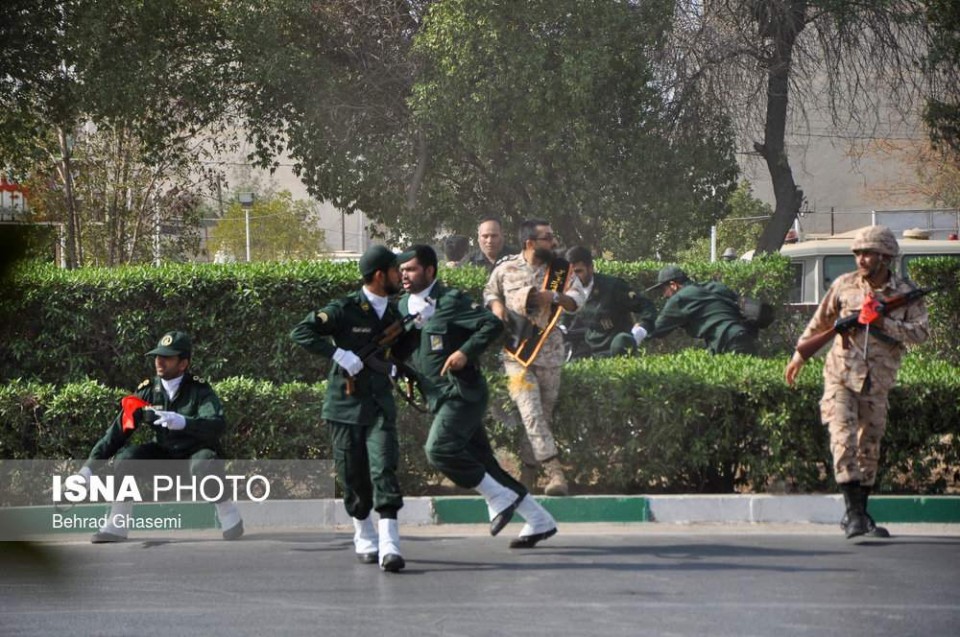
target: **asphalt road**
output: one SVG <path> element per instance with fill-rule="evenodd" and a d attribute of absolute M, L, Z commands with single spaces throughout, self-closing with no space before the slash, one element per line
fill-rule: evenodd
<path fill-rule="evenodd" d="M 252 533 L 231 544 L 208 532 L 162 536 L 142 533 L 123 545 L 94 546 L 77 539 L 42 545 L 46 569 L 16 543 L 0 545 L 0 635 L 135 635 L 139 637 L 179 635 L 237 636 L 244 635 L 404 636 L 409 635 L 668 635 L 751 636 L 828 635 L 856 636 L 957 635 L 960 622 L 960 535 L 953 527 L 891 527 L 898 534 L 890 540 L 845 541 L 836 529 L 821 527 L 665 527 L 661 525 L 565 525 L 560 534 L 531 551 L 510 551 L 506 542 L 520 527 L 514 523 L 498 538 L 487 537 L 478 526 L 405 529 L 403 549 L 409 565 L 401 574 L 388 574 L 354 560 L 348 531 Z"/>

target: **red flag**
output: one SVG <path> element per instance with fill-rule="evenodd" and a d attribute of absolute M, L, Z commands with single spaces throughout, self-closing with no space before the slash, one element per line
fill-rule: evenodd
<path fill-rule="evenodd" d="M 121 423 L 122 433 L 132 432 L 136 428 L 136 424 L 134 420 L 134 414 L 137 409 L 147 407 L 151 404 L 135 395 L 128 395 L 121 399 L 122 412 Z"/>
<path fill-rule="evenodd" d="M 865 325 L 871 324 L 877 320 L 881 315 L 882 309 L 882 304 L 876 297 L 870 294 L 865 299 L 862 305 L 858 319 L 858 323 Z"/>

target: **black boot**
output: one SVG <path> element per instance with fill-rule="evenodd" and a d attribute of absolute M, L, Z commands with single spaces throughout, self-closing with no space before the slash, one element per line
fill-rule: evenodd
<path fill-rule="evenodd" d="M 863 499 L 861 486 L 859 481 L 840 484 L 839 486 L 843 494 L 846 507 L 846 512 L 842 526 L 846 536 L 848 539 L 866 534 L 868 530 L 867 516 L 863 507 Z"/>
<path fill-rule="evenodd" d="M 867 530 L 866 535 L 877 538 L 887 538 L 891 537 L 890 533 L 885 527 L 877 526 L 873 518 L 869 515 L 867 507 L 868 498 L 872 487 L 862 486 L 861 489 L 863 509 L 867 522 Z"/>

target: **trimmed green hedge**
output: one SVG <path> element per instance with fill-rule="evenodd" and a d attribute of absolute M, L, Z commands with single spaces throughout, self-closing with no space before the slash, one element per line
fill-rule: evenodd
<path fill-rule="evenodd" d="M 160 334 L 169 329 L 184 329 L 195 339 L 194 368 L 208 378 L 219 379 L 237 376 L 266 379 L 276 383 L 300 381 L 314 382 L 326 375 L 326 362 L 294 345 L 287 334 L 311 309 L 360 287 L 355 263 L 295 262 L 285 263 L 214 265 L 205 264 L 125 267 L 68 271 L 50 267 L 28 266 L 17 272 L 0 302 L 0 379 L 28 378 L 54 383 L 77 382 L 90 378 L 111 386 L 125 386 L 151 372 L 143 353 L 152 348 Z M 777 302 L 777 289 L 785 289 L 786 260 L 777 258 L 752 263 L 690 265 L 691 274 L 702 279 L 720 275 L 732 286 Z M 659 263 L 598 262 L 599 269 L 625 277 L 640 289 L 653 283 Z M 441 271 L 445 281 L 478 297 L 487 278 L 484 269 L 467 267 Z M 690 345 L 689 339 L 682 337 L 668 343 L 666 349 Z"/>
<path fill-rule="evenodd" d="M 819 362 L 811 361 L 795 389 L 788 388 L 781 379 L 786 359 L 760 359 L 731 355 L 712 357 L 703 352 L 689 351 L 674 355 L 583 361 L 564 367 L 561 395 L 555 418 L 555 432 L 578 492 L 637 493 L 764 491 L 783 488 L 803 492 L 833 491 L 827 432 L 820 423 L 818 403 L 822 389 Z M 883 447 L 881 490 L 888 492 L 941 493 L 953 484 L 952 472 L 960 463 L 960 404 L 957 400 L 960 370 L 943 363 L 929 363 L 911 355 L 903 367 L 900 384 L 893 390 L 888 428 Z M 0 458 L 83 458 L 112 417 L 116 401 L 127 392 L 90 381 L 62 386 L 15 381 L 0 387 Z M 277 385 L 263 380 L 231 378 L 215 383 L 231 423 L 226 444 L 231 455 L 240 458 L 330 458 L 329 441 L 320 417 L 325 384 L 290 383 Z M 444 481 L 427 465 L 422 449 L 430 419 L 401 404 L 402 482 L 408 495 L 434 492 Z M 522 429 L 489 422 L 493 445 L 508 455 L 518 448 Z M 490 374 L 495 400 L 508 405 L 502 376 Z"/>
<path fill-rule="evenodd" d="M 939 286 L 940 290 L 928 298 L 927 305 L 930 317 L 931 337 L 919 350 L 923 356 L 932 359 L 940 359 L 960 366 L 960 259 L 945 257 L 917 259 L 910 264 L 911 274 L 920 286 Z"/>

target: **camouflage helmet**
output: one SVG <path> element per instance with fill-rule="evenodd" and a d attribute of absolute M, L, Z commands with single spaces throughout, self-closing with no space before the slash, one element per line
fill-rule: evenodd
<path fill-rule="evenodd" d="M 852 252 L 865 251 L 870 251 L 889 256 L 896 256 L 899 252 L 899 246 L 894 234 L 890 229 L 884 226 L 869 226 L 862 229 L 856 234 L 851 247 Z"/>

